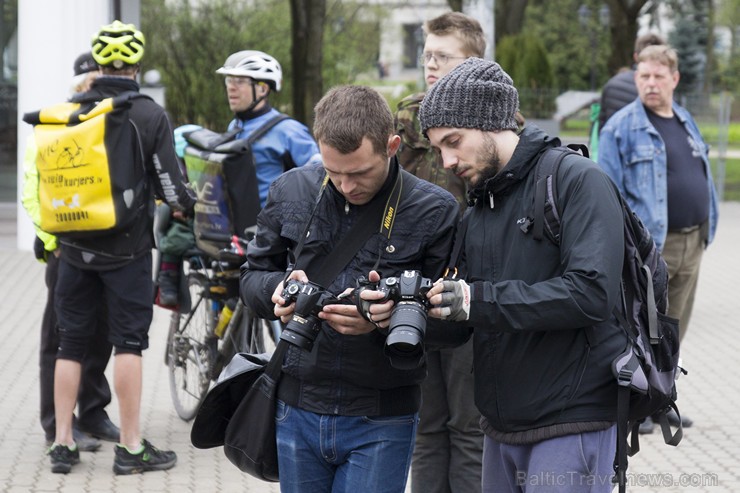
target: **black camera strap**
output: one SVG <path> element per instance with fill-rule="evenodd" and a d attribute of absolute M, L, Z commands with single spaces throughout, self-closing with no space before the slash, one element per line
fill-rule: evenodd
<path fill-rule="evenodd" d="M 398 173 L 393 186 L 384 195 L 373 200 L 357 219 L 355 223 L 346 233 L 322 263 L 312 281 L 322 286 L 328 286 L 356 254 L 362 246 L 375 232 L 379 232 L 389 239 L 395 219 L 403 187 L 402 171 L 398 168 Z M 382 255 L 383 247 L 381 244 L 373 270 L 377 269 Z M 381 217 L 380 228 L 373 218 Z"/>
<path fill-rule="evenodd" d="M 462 218 L 459 222 L 453 247 L 449 260 L 448 266 L 445 270 L 443 277 L 446 279 L 455 279 L 458 274 L 458 265 L 459 267 L 462 252 L 462 248 L 464 241 L 468 225 L 469 215 L 473 207 L 468 207 L 465 211 Z"/>
<path fill-rule="evenodd" d="M 295 265 L 303 248 L 305 241 L 309 233 L 309 230 L 316 212 L 329 180 L 328 174 L 325 174 L 320 188 L 317 194 L 313 208 L 310 216 L 295 249 L 291 252 L 289 252 L 289 263 L 283 282 L 287 283 L 290 273 L 295 269 Z"/>
<path fill-rule="evenodd" d="M 391 234 L 403 190 L 403 181 L 402 172 L 395 159 L 392 164 L 396 166 L 397 175 L 393 185 L 381 196 L 376 196 L 359 216 L 354 224 L 334 247 L 329 255 L 325 257 L 320 266 L 310 280 L 320 286 L 328 286 L 355 255 L 373 233 L 378 232 L 389 239 Z M 298 260 L 323 191 L 322 189 L 317 197 L 317 201 L 308 223 L 294 252 L 294 259 Z M 377 269 L 382 255 L 383 247 L 381 244 L 373 270 Z M 285 278 L 286 282 L 290 273 L 296 266 L 292 264 Z M 380 227 L 374 219 L 380 217 Z"/>

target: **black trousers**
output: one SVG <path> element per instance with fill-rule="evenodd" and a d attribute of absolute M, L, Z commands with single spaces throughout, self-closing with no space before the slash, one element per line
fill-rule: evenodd
<path fill-rule="evenodd" d="M 98 323 L 94 338 L 91 340 L 82 362 L 80 387 L 78 397 L 78 414 L 76 419 L 78 423 L 93 425 L 109 417 L 104 409 L 111 401 L 111 390 L 104 373 L 112 352 L 112 346 L 108 339 L 108 328 L 104 306 L 98 306 Z M 47 302 L 42 319 L 39 356 L 40 374 L 40 421 L 47 440 L 54 440 L 55 434 L 54 377 L 57 351 L 59 344 L 57 328 L 57 320 L 54 309 L 54 293 L 58 275 L 59 260 L 49 252 L 45 276 L 47 291 Z"/>

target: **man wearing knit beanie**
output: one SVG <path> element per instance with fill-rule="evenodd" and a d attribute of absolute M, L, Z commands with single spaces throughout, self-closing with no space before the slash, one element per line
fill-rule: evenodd
<path fill-rule="evenodd" d="M 531 124 L 518 133 L 514 116 L 518 108 L 518 94 L 510 77 L 495 63 L 471 57 L 440 80 L 427 92 L 420 109 L 421 128 L 442 157 L 443 165 L 468 181 L 471 206 L 461 227 L 463 257 L 458 266 L 459 279 L 438 281 L 428 294 L 432 306 L 428 315 L 474 327 L 475 401 L 480 413 L 484 439 L 482 492 L 512 492 L 547 487 L 548 491 L 587 492 L 609 492 L 612 488 L 613 462 L 616 450 L 617 384 L 611 369 L 612 359 L 624 348 L 624 337 L 610 315 L 619 298 L 624 241 L 621 206 L 608 177 L 590 160 L 574 153 L 566 154 L 555 175 L 555 201 L 560 220 L 559 244 L 535 233 L 533 226 L 537 163 L 544 156 L 561 156 L 560 142 Z"/>

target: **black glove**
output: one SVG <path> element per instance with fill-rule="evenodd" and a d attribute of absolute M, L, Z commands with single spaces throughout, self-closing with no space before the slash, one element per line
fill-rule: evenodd
<path fill-rule="evenodd" d="M 442 302 L 434 308 L 440 308 L 442 312 L 442 319 L 450 321 L 465 321 L 469 320 L 471 299 L 470 292 L 470 288 L 465 281 L 460 279 L 456 280 L 446 280 L 442 281 L 443 287 L 442 298 Z"/>
<path fill-rule="evenodd" d="M 48 252 L 46 250 L 43 241 L 37 236 L 35 236 L 33 247 L 35 258 L 40 261 L 46 263 L 47 261 Z"/>

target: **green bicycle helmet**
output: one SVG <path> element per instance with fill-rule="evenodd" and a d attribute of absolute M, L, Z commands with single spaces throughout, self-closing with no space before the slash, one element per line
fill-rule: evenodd
<path fill-rule="evenodd" d="M 102 26 L 99 32 L 92 37 L 92 56 L 100 66 L 112 66 L 117 69 L 121 69 L 126 65 L 135 65 L 140 62 L 144 54 L 145 37 L 133 24 L 124 24 L 116 19 L 112 24 Z"/>

